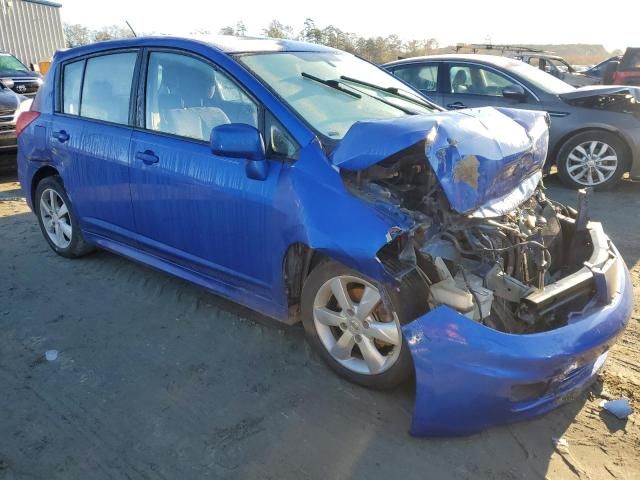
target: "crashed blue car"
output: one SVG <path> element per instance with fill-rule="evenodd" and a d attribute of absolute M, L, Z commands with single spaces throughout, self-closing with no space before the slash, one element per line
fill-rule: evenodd
<path fill-rule="evenodd" d="M 629 320 L 633 300 L 628 269 L 600 225 L 588 219 L 588 192 L 583 193 L 578 211 L 547 199 L 541 181 L 548 140 L 548 119 L 545 113 L 494 108 L 448 112 L 434 106 L 401 81 L 373 65 L 341 51 L 292 41 L 227 37 L 203 40 L 162 37 L 119 40 L 58 52 L 31 109 L 18 118 L 19 178 L 25 195 L 52 250 L 65 257 L 80 257 L 99 247 L 164 270 L 286 323 L 302 322 L 310 345 L 339 375 L 366 387 L 391 388 L 415 375 L 416 403 L 411 432 L 416 435 L 460 435 L 539 415 L 572 398 L 593 381 L 610 348 Z"/>

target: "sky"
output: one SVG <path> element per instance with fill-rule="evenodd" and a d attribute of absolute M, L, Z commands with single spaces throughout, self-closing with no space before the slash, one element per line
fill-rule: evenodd
<path fill-rule="evenodd" d="M 636 0 L 608 0 L 596 8 L 596 1 L 539 0 L 528 2 L 515 0 L 451 1 L 408 0 L 392 2 L 371 0 L 367 2 L 348 0 L 252 0 L 214 1 L 182 0 L 57 0 L 63 5 L 62 12 L 63 22 L 78 23 L 94 28 L 115 24 L 123 25 L 127 19 L 138 32 L 169 33 L 179 35 L 202 29 L 217 33 L 221 27 L 243 21 L 250 35 L 260 35 L 264 27 L 273 19 L 292 26 L 297 33 L 302 28 L 305 18 L 312 18 L 320 29 L 331 24 L 343 30 L 363 36 L 385 36 L 396 32 L 403 40 L 434 38 L 443 46 L 460 42 L 471 43 L 550 44 L 573 43 L 603 44 L 608 50 L 623 49 L 627 46 L 640 46 L 640 2 Z"/>

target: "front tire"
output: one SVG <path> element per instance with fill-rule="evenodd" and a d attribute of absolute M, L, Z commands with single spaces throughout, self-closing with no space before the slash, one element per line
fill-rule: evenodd
<path fill-rule="evenodd" d="M 34 206 L 35 210 L 42 233 L 50 247 L 58 254 L 67 258 L 75 258 L 85 255 L 94 249 L 85 241 L 73 212 L 72 206 L 63 186 L 60 176 L 51 176 L 43 179 L 36 188 Z"/>
<path fill-rule="evenodd" d="M 316 267 L 307 278 L 302 291 L 302 319 L 307 339 L 311 346 L 334 371 L 350 381 L 366 387 L 381 389 L 393 388 L 408 379 L 413 371 L 410 351 L 402 334 L 401 325 L 410 322 L 427 310 L 427 287 L 417 273 L 407 275 L 397 290 L 388 289 L 386 305 L 382 299 L 384 295 L 381 287 L 361 274 L 333 261 L 328 261 Z"/>
<path fill-rule="evenodd" d="M 624 157 L 626 150 L 621 140 L 616 135 L 606 132 L 593 130 L 577 134 L 570 138 L 561 148 L 557 157 L 557 166 L 559 175 L 564 184 L 571 188 L 576 189 L 588 187 L 593 187 L 598 190 L 605 190 L 611 188 L 620 181 L 625 172 L 626 158 Z"/>

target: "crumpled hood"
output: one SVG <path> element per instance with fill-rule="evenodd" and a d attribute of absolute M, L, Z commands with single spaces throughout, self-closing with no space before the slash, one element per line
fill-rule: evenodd
<path fill-rule="evenodd" d="M 577 90 L 558 95 L 566 103 L 579 107 L 597 109 L 630 114 L 640 117 L 640 88 L 629 86 L 592 86 L 578 89 Z"/>
<path fill-rule="evenodd" d="M 436 174 L 452 208 L 460 213 L 494 216 L 506 213 L 532 195 L 540 178 L 548 147 L 548 119 L 546 113 L 502 108 L 485 107 L 460 111 L 451 111 L 387 120 L 374 120 L 354 123 L 331 156 L 332 163 L 339 168 L 351 171 L 358 171 L 380 162 L 390 156 L 416 144 L 424 141 L 426 158 Z"/>
<path fill-rule="evenodd" d="M 573 100 L 605 95 L 629 95 L 635 98 L 637 102 L 640 102 L 640 88 L 631 86 L 609 86 L 596 85 L 579 88 L 559 95 L 563 100 Z"/>

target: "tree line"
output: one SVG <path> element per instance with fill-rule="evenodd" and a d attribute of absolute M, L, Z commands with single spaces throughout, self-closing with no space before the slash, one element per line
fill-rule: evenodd
<path fill-rule="evenodd" d="M 438 42 L 434 39 L 404 41 L 394 34 L 386 36 L 364 37 L 341 29 L 332 25 L 321 27 L 317 26 L 313 19 L 307 18 L 302 29 L 298 33 L 291 25 L 286 25 L 276 20 L 272 20 L 260 33 L 265 37 L 298 40 L 324 45 L 346 51 L 357 55 L 376 63 L 382 63 L 404 57 L 410 57 L 430 54 L 438 48 Z M 127 27 L 113 25 L 94 30 L 79 24 L 64 24 L 64 31 L 67 47 L 74 47 L 100 41 L 122 38 L 128 38 L 133 36 L 133 32 Z M 239 21 L 235 25 L 222 27 L 217 34 L 247 36 L 247 29 L 243 21 Z M 194 34 L 210 34 L 215 33 L 205 29 L 201 29 L 190 32 Z"/>

